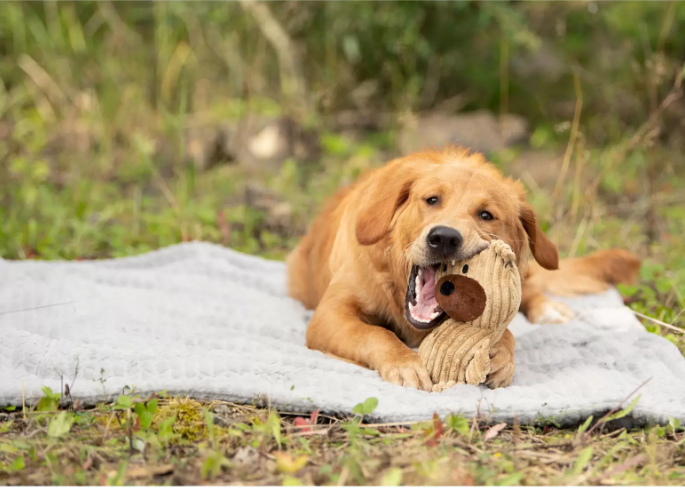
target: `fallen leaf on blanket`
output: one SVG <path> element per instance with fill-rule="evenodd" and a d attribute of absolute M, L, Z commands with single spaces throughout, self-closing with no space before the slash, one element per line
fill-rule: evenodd
<path fill-rule="evenodd" d="M 484 435 L 483 440 L 488 441 L 496 437 L 499 433 L 499 432 L 505 428 L 507 424 L 505 423 L 501 423 L 493 426 L 488 429 Z"/>
<path fill-rule="evenodd" d="M 302 455 L 295 458 L 288 453 L 284 452 L 276 452 L 274 454 L 277 464 L 277 469 L 284 474 L 294 474 L 301 469 L 307 464 L 309 457 L 306 455 Z"/>

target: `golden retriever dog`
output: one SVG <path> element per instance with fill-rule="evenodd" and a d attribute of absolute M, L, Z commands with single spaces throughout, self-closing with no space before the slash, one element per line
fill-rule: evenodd
<path fill-rule="evenodd" d="M 532 322 L 565 322 L 573 316 L 565 306 L 546 297 L 545 292 L 568 295 L 603 291 L 611 284 L 634 282 L 640 265 L 639 259 L 625 250 L 601 251 L 587 257 L 559 261 L 557 249 L 541 230 L 521 184 L 505 177 L 480 155 L 461 148 L 449 148 L 443 151 L 419 152 L 390 162 L 369 172 L 358 181 L 333 196 L 288 259 L 289 294 L 314 312 L 306 334 L 306 346 L 343 360 L 376 370 L 385 381 L 429 391 L 433 383 L 415 350 L 431 330 L 447 318 L 435 300 L 435 271 L 441 262 L 468 259 L 486 248 L 491 239 L 503 239 L 514 250 L 524 283 L 521 309 Z M 491 388 L 504 387 L 511 383 L 514 373 L 514 337 L 508 330 L 490 352 L 492 369 L 485 383 Z"/>

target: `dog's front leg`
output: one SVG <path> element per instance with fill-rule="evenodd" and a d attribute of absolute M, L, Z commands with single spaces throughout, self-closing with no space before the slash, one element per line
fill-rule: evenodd
<path fill-rule="evenodd" d="M 418 355 L 406 345 L 392 332 L 382 327 L 368 324 L 361 320 L 361 313 L 354 297 L 344 289 L 332 285 L 327 291 L 315 312 L 307 330 L 306 343 L 308 348 L 318 350 L 335 357 L 378 371 L 383 380 L 399 385 L 416 388 L 431 392 L 432 383 L 425 367 Z"/>

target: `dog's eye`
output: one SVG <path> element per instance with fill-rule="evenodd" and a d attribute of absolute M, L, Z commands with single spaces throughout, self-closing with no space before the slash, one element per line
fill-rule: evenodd
<path fill-rule="evenodd" d="M 432 206 L 437 204 L 439 201 L 439 197 L 435 196 L 433 196 L 428 198 L 427 197 L 426 202 L 427 204 Z"/>
<path fill-rule="evenodd" d="M 495 219 L 494 218 L 492 214 L 490 212 L 486 211 L 481 211 L 479 214 L 479 218 L 480 216 L 481 220 L 488 221 Z"/>

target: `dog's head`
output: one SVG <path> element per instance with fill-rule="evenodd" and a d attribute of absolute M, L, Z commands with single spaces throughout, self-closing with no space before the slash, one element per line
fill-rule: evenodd
<path fill-rule="evenodd" d="M 369 186 L 360 207 L 356 224 L 356 236 L 359 243 L 365 246 L 381 246 L 396 279 L 407 286 L 404 305 L 406 320 L 416 329 L 431 329 L 447 318 L 435 300 L 435 271 L 441 263 L 469 259 L 486 248 L 491 239 L 501 239 L 509 245 L 516 255 L 517 265 L 525 272 L 526 255 L 529 249 L 538 263 L 546 269 L 558 269 L 558 251 L 538 226 L 535 214 L 525 199 L 525 193 L 521 184 L 505 177 L 479 154 L 469 154 L 467 150 L 451 149 L 443 152 L 418 153 L 391 162 L 379 170 Z"/>

